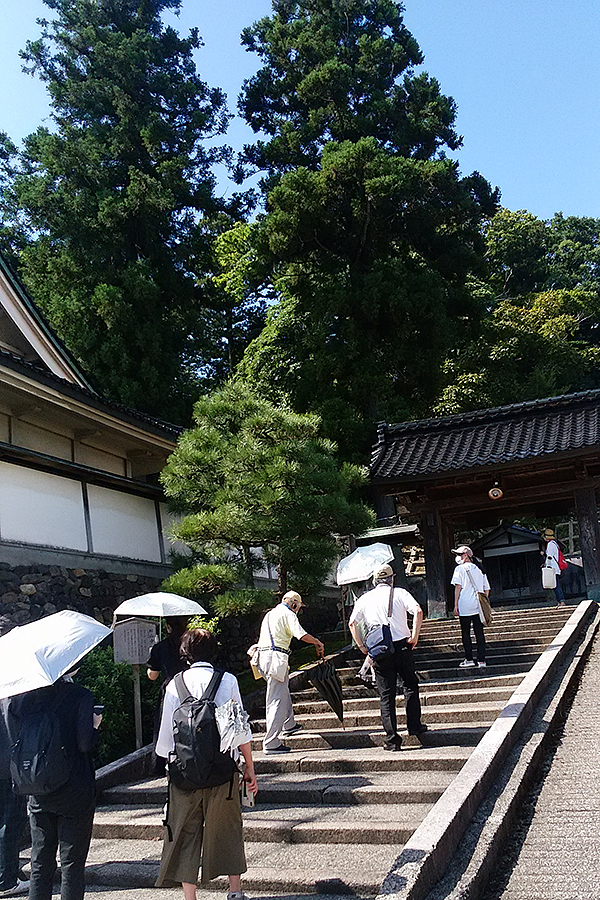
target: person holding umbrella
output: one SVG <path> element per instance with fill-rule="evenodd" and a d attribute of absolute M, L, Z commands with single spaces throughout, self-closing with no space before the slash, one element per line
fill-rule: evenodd
<path fill-rule="evenodd" d="M 147 677 L 152 681 L 156 681 L 162 674 L 162 681 L 155 714 L 153 740 L 155 745 L 158 737 L 166 686 L 175 675 L 189 668 L 187 661 L 180 656 L 180 648 L 181 640 L 188 627 L 190 616 L 182 615 L 180 616 L 169 616 L 165 618 L 167 637 L 152 646 L 147 665 Z M 163 775 L 165 771 L 165 764 L 163 758 L 155 754 L 154 769 L 156 775 Z"/>
<path fill-rule="evenodd" d="M 28 804 L 32 839 L 31 870 L 29 893 L 30 900 L 50 900 L 59 851 L 61 866 L 61 900 L 83 900 L 85 863 L 90 844 L 95 806 L 95 774 L 92 756 L 102 716 L 94 712 L 94 698 L 90 691 L 73 683 L 71 678 L 85 654 L 110 634 L 110 630 L 92 618 L 70 611 L 62 611 L 11 631 L 0 638 L 0 700 L 10 699 L 5 708 L 5 722 L 11 746 L 11 776 L 17 790 L 30 796 Z M 60 740 L 60 773 L 53 765 L 33 765 L 44 758 L 44 754 L 26 755 L 36 750 L 30 739 L 36 732 L 36 723 L 48 722 L 48 731 Z M 44 737 L 44 728 L 37 729 Z"/>
<path fill-rule="evenodd" d="M 409 735 L 419 735 L 427 731 L 427 726 L 421 722 L 421 710 L 417 677 L 414 668 L 413 651 L 416 647 L 423 618 L 423 611 L 417 602 L 407 590 L 393 587 L 394 575 L 392 567 L 386 564 L 377 569 L 373 575 L 375 587 L 357 600 L 349 621 L 349 628 L 358 647 L 367 656 L 368 651 L 359 626 L 363 626 L 366 632 L 378 625 L 389 625 L 394 652 L 384 659 L 373 661 L 377 687 L 380 695 L 381 720 L 385 734 L 384 750 L 400 751 L 402 741 L 397 729 L 396 702 L 397 682 L 399 678 L 404 687 L 407 725 Z M 407 625 L 407 612 L 413 615 L 412 631 Z"/>
<path fill-rule="evenodd" d="M 257 652 L 257 668 L 267 682 L 266 699 L 266 732 L 263 741 L 263 750 L 266 754 L 290 752 L 290 747 L 282 743 L 280 735 L 289 736 L 303 727 L 295 722 L 289 684 L 289 649 L 292 637 L 315 646 L 317 654 L 321 659 L 324 655 L 324 644 L 317 638 L 307 633 L 299 623 L 298 614 L 304 605 L 300 594 L 294 591 L 288 591 L 277 606 L 268 612 L 262 621 Z"/>

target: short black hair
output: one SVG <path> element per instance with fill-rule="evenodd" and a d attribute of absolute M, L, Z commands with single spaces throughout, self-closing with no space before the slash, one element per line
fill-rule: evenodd
<path fill-rule="evenodd" d="M 180 656 L 192 665 L 195 662 L 212 662 L 216 656 L 217 648 L 216 640 L 213 634 L 206 629 L 200 628 L 197 628 L 186 631 L 181 638 L 180 651 Z"/>

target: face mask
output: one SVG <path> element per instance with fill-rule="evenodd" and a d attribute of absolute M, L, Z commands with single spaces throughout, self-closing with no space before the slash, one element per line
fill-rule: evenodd
<path fill-rule="evenodd" d="M 462 556 L 457 555 L 456 557 L 455 555 L 455 561 L 457 565 L 462 563 Z"/>

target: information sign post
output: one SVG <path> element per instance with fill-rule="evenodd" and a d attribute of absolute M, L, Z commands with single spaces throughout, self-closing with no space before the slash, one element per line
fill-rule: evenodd
<path fill-rule="evenodd" d="M 151 648 L 156 639 L 156 623 L 138 617 L 116 622 L 114 627 L 113 648 L 115 662 L 123 662 L 131 664 L 133 668 L 134 696 L 134 710 L 136 745 L 137 750 L 142 747 L 142 739 L 141 693 L 140 674 L 140 665 L 147 662 Z"/>

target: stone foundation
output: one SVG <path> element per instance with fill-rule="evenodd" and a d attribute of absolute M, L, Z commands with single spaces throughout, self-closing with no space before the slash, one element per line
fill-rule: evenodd
<path fill-rule="evenodd" d="M 124 600 L 158 589 L 163 578 L 136 574 L 111 573 L 103 570 L 40 565 L 33 568 L 26 566 L 12 566 L 0 561 L 0 620 L 15 625 L 21 625 L 63 609 L 72 609 L 96 618 L 108 625 L 112 624 L 113 610 Z"/>

